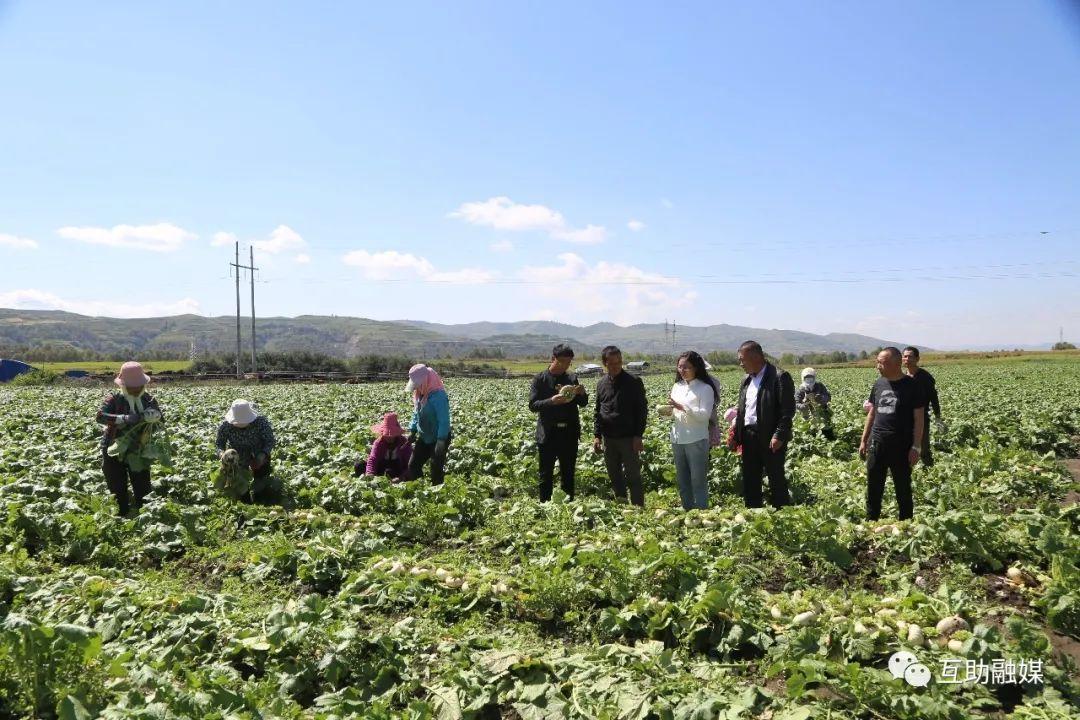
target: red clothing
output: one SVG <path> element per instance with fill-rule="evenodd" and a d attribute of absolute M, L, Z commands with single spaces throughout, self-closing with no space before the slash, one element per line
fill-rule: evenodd
<path fill-rule="evenodd" d="M 412 446 L 404 436 L 392 439 L 382 435 L 375 442 L 370 451 L 366 466 L 366 476 L 378 476 L 387 475 L 392 478 L 401 478 L 406 476 L 412 451 Z"/>

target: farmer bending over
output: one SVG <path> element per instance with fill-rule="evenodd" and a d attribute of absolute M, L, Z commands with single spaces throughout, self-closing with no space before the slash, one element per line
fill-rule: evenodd
<path fill-rule="evenodd" d="M 128 485 L 130 480 L 135 511 L 141 507 L 143 499 L 151 490 L 151 473 L 148 467 L 135 471 L 128 463 L 138 451 L 138 447 L 131 447 L 126 457 L 113 457 L 107 451 L 119 438 L 125 436 L 144 423 L 155 423 L 161 420 L 161 413 L 157 401 L 143 390 L 150 379 L 138 362 L 125 362 L 113 382 L 121 389 L 107 396 L 96 415 L 97 422 L 105 426 L 101 443 L 103 472 L 108 488 L 115 498 L 121 516 L 128 516 L 133 502 L 129 499 Z"/>
<path fill-rule="evenodd" d="M 271 424 L 267 418 L 259 414 L 255 405 L 247 400 L 237 399 L 231 405 L 217 431 L 216 446 L 224 463 L 227 459 L 227 453 L 236 453 L 239 464 L 248 466 L 254 475 L 250 494 L 244 498 L 260 502 L 277 502 L 279 493 L 271 478 L 270 454 L 276 443 Z"/>
<path fill-rule="evenodd" d="M 387 476 L 394 480 L 405 480 L 412 452 L 412 445 L 405 436 L 396 413 L 391 412 L 385 414 L 380 422 L 372 426 L 371 430 L 376 437 L 366 462 L 360 461 L 354 465 L 354 476 L 358 477 L 362 475 L 375 476 Z"/>

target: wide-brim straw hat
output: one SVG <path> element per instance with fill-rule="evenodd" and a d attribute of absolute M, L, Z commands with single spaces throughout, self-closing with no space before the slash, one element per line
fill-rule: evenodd
<path fill-rule="evenodd" d="M 377 423 L 370 428 L 374 434 L 390 438 L 394 438 L 402 436 L 404 432 L 400 424 L 396 413 L 387 413 L 378 424 Z"/>
<path fill-rule="evenodd" d="M 232 404 L 224 417 L 226 421 L 232 424 L 247 425 L 254 421 L 259 415 L 256 406 L 248 400 L 236 399 Z"/>
<path fill-rule="evenodd" d="M 149 383 L 151 379 L 144 371 L 140 363 L 132 361 L 123 364 L 114 381 L 117 386 L 124 387 L 142 387 Z"/>

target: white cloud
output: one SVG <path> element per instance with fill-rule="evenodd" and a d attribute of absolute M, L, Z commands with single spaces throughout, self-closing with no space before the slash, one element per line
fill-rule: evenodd
<path fill-rule="evenodd" d="M 297 232 L 285 225 L 279 225 L 270 235 L 268 239 L 256 241 L 251 243 L 256 250 L 271 254 L 277 254 L 289 251 L 299 251 L 307 248 L 307 243 Z"/>
<path fill-rule="evenodd" d="M 572 242 L 589 244 L 603 242 L 607 235 L 605 227 L 589 224 L 585 228 L 577 229 L 569 226 L 561 213 L 542 205 L 528 205 L 516 203 L 506 196 L 497 196 L 481 202 L 465 202 L 456 210 L 448 214 L 448 217 L 462 220 L 471 224 L 509 231 L 543 231 L 549 233 L 551 237 Z"/>
<path fill-rule="evenodd" d="M 141 304 L 91 300 L 68 300 L 49 292 L 35 289 L 19 289 L 8 292 L 0 293 L 0 307 L 19 309 L 50 310 L 59 310 L 93 316 L 133 318 L 167 316 L 185 314 L 200 314 L 199 302 L 191 298 L 185 298 L 172 302 L 156 302 Z"/>
<path fill-rule="evenodd" d="M 631 219 L 627 224 L 628 229 L 634 232 L 639 232 L 643 230 L 646 226 L 644 222 L 635 219 Z"/>
<path fill-rule="evenodd" d="M 234 245 L 238 240 L 237 236 L 233 233 L 225 232 L 216 232 L 212 238 L 211 245 L 215 247 Z"/>
<path fill-rule="evenodd" d="M 607 230 L 603 227 L 590 224 L 586 227 L 581 229 L 560 231 L 552 233 L 552 237 L 574 243 L 583 244 L 598 244 L 604 242 L 607 236 Z"/>
<path fill-rule="evenodd" d="M 450 213 L 449 217 L 463 220 L 472 224 L 492 227 L 497 229 L 518 231 L 529 230 L 540 230 L 553 231 L 565 228 L 565 220 L 561 213 L 542 205 L 526 205 L 515 203 L 508 197 L 500 196 L 485 201 L 464 203 L 455 211 Z"/>
<path fill-rule="evenodd" d="M 370 253 L 366 249 L 348 252 L 342 259 L 345 264 L 359 268 L 365 279 L 378 281 L 383 280 L 404 280 L 417 279 L 430 282 L 439 282 L 457 284 L 480 284 L 489 282 L 496 278 L 496 273 L 478 268 L 465 268 L 460 270 L 439 272 L 427 259 L 408 253 L 400 253 L 396 251 L 386 251 Z"/>
<path fill-rule="evenodd" d="M 493 252 L 500 253 L 507 253 L 513 251 L 514 245 L 510 240 L 503 240 L 489 245 L 489 249 Z"/>
<path fill-rule="evenodd" d="M 0 247 L 5 247 L 15 249 L 38 249 L 38 243 L 32 239 L 19 237 L 8 234 L 0 233 Z"/>
<path fill-rule="evenodd" d="M 87 243 L 113 247 L 137 249 L 158 252 L 173 252 L 179 250 L 186 241 L 196 239 L 196 235 L 170 223 L 157 223 L 159 224 L 135 226 L 129 225 L 118 225 L 111 228 L 66 226 L 57 230 L 57 234 L 65 238 Z"/>
<path fill-rule="evenodd" d="M 294 262 L 301 264 L 310 264 L 311 258 L 308 254 L 304 253 L 300 253 L 294 257 Z"/>
<path fill-rule="evenodd" d="M 573 252 L 558 255 L 559 265 L 525 267 L 519 273 L 519 277 L 538 286 L 534 291 L 538 296 L 560 299 L 573 305 L 578 317 L 609 320 L 621 323 L 635 323 L 659 319 L 674 310 L 690 307 L 697 298 L 697 293 L 687 288 L 680 279 L 646 271 L 633 266 L 603 261 L 591 265 Z"/>
<path fill-rule="evenodd" d="M 533 313 L 530 319 L 536 321 L 538 320 L 543 321 L 553 321 L 558 317 L 554 310 L 550 309 L 542 309 Z"/>

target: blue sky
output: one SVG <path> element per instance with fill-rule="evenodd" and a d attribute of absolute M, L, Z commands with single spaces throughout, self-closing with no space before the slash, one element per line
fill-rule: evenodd
<path fill-rule="evenodd" d="M 77 3 L 0 1 L 0 257 L 0 306 L 57 308 L 103 315 L 228 314 L 235 303 L 228 267 L 234 238 L 256 246 L 259 315 L 331 314 L 453 322 L 547 318 L 581 325 L 597 321 L 723 323 L 829 332 L 859 332 L 941 347 L 1029 344 L 1080 336 L 1080 17 L 1065 2 L 757 3 L 393 3 Z"/>

